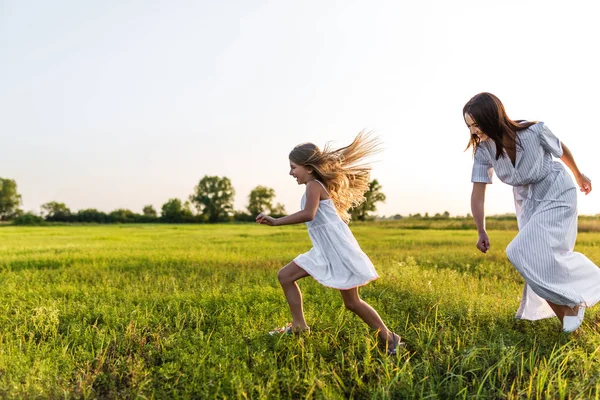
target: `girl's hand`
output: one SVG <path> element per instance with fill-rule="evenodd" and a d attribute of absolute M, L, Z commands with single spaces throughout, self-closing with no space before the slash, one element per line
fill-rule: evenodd
<path fill-rule="evenodd" d="M 586 176 L 582 174 L 576 179 L 576 180 L 581 192 L 584 192 L 586 195 L 590 193 L 592 189 L 591 182 L 591 180 Z"/>
<path fill-rule="evenodd" d="M 267 215 L 263 213 L 260 213 L 256 218 L 256 222 L 262 224 L 268 225 L 270 226 L 274 226 L 276 225 L 276 221 L 277 219 Z"/>
<path fill-rule="evenodd" d="M 481 252 L 486 253 L 488 249 L 489 251 L 490 245 L 490 243 L 489 238 L 486 232 L 481 232 L 483 233 L 479 233 L 479 237 L 476 246 Z"/>

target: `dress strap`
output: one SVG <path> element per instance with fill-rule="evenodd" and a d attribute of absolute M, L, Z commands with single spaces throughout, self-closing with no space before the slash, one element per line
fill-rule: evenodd
<path fill-rule="evenodd" d="M 331 196 L 328 191 L 324 184 L 318 180 L 317 179 L 313 179 L 321 185 L 329 197 L 331 197 Z"/>

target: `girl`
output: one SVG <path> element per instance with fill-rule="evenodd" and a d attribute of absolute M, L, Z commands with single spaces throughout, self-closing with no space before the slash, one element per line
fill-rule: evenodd
<path fill-rule="evenodd" d="M 300 255 L 278 272 L 278 278 L 290 307 L 293 322 L 279 331 L 290 333 L 310 330 L 303 314 L 302 296 L 296 281 L 309 275 L 322 284 L 339 290 L 346 308 L 356 314 L 372 328 L 376 329 L 389 354 L 395 354 L 397 347 L 404 345 L 399 336 L 388 329 L 376 311 L 358 296 L 358 287 L 378 278 L 377 274 L 372 263 L 360 247 L 347 225 L 350 217 L 347 210 L 364 202 L 364 193 L 369 187 L 370 167 L 364 164 L 364 159 L 377 151 L 377 141 L 370 138 L 368 134 L 361 131 L 349 146 L 334 150 L 327 147 L 322 151 L 312 143 L 299 144 L 289 153 L 290 169 L 289 174 L 295 178 L 298 184 L 306 184 L 306 191 L 301 202 L 301 210 L 291 215 L 280 218 L 274 218 L 262 213 L 256 217 L 256 222 L 272 226 L 306 223 L 313 247 L 309 252 Z"/>
<path fill-rule="evenodd" d="M 559 158 L 567 165 L 574 175 L 580 190 L 587 195 L 592 189 L 590 179 L 580 172 L 569 149 L 557 139 L 543 122 L 514 121 L 509 119 L 500 100 L 490 93 L 480 93 L 467 102 L 463 109 L 463 115 L 471 135 L 467 149 L 473 146 L 474 160 L 472 175 L 473 188 L 471 202 L 472 212 L 479 234 L 477 248 L 484 253 L 491 247 L 485 228 L 484 207 L 486 184 L 492 183 L 492 174 L 494 170 L 501 181 L 513 186 L 519 232 L 506 249 L 508 258 L 526 282 L 520 306 L 515 318 L 535 320 L 557 316 L 565 332 L 571 332 L 577 329 L 583 321 L 585 307 L 590 307 L 600 300 L 600 269 L 582 254 L 573 252 L 577 233 L 577 195 L 575 186 L 562 164 L 552 160 L 552 156 Z"/>

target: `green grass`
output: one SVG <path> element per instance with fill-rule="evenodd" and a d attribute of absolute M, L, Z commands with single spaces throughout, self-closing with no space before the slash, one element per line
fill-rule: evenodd
<path fill-rule="evenodd" d="M 361 296 L 378 310 L 386 323 L 405 338 L 409 349 L 396 357 L 388 357 L 379 349 L 376 337 L 360 319 L 344 309 L 339 293 L 307 278 L 300 282 L 311 335 L 272 337 L 265 332 L 290 320 L 287 305 L 275 276 L 278 269 L 311 246 L 304 226 L 273 228 L 256 225 L 132 225 L 57 227 L 0 227 L 0 398 L 449 398 L 598 398 L 600 394 L 600 315 L 595 308 L 588 310 L 582 328 L 570 336 L 561 333 L 557 319 L 532 322 L 514 320 L 522 289 L 522 280 L 505 258 L 504 249 L 516 232 L 512 230 L 491 230 L 492 250 L 486 256 L 475 251 L 476 232 L 467 230 L 404 229 L 387 222 L 383 224 L 358 224 L 351 226 L 359 242 L 375 264 L 381 278 L 360 289 Z M 600 233 L 579 233 L 577 250 L 600 263 Z"/>

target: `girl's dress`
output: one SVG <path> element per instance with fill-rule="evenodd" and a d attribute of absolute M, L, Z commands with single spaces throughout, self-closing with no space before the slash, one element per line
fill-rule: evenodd
<path fill-rule="evenodd" d="M 337 289 L 344 290 L 364 285 L 370 281 L 379 278 L 372 263 L 368 257 L 362 250 L 347 225 L 339 216 L 331 199 L 320 200 L 316 214 L 313 220 L 306 223 L 313 246 L 311 250 L 294 258 L 295 263 L 323 285 Z M 301 208 L 304 209 L 306 201 L 306 193 L 301 199 Z M 318 181 L 326 191 L 325 185 Z"/>
<path fill-rule="evenodd" d="M 492 183 L 492 175 L 494 171 L 501 181 L 513 187 L 519 232 L 506 249 L 508 258 L 526 282 L 516 318 L 532 320 L 552 317 L 556 315 L 545 300 L 561 305 L 590 307 L 600 300 L 600 269 L 582 254 L 573 251 L 577 233 L 577 187 L 561 163 L 552 160 L 552 156 L 560 158 L 563 152 L 561 143 L 541 121 L 517 133 L 520 143 L 517 147 L 514 167 L 506 152 L 496 161 L 496 144 L 491 140 L 480 142 L 476 149 L 471 182 Z"/>

